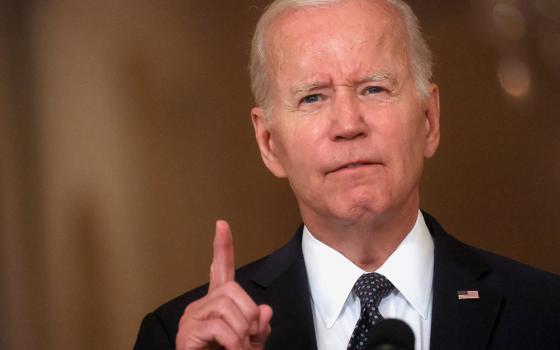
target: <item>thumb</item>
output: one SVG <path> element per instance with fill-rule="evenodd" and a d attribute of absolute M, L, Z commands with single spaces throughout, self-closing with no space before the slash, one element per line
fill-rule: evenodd
<path fill-rule="evenodd" d="M 258 350 L 263 349 L 266 341 L 271 331 L 270 321 L 274 312 L 270 306 L 265 304 L 258 305 L 259 311 L 259 321 L 258 333 L 250 338 L 252 349 Z"/>

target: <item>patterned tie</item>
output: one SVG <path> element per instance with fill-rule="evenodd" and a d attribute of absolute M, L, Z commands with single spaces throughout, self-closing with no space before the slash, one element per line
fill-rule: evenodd
<path fill-rule="evenodd" d="M 360 317 L 356 325 L 348 345 L 347 350 L 362 350 L 366 347 L 369 332 L 373 325 L 384 317 L 379 313 L 378 306 L 382 299 L 388 295 L 394 288 L 393 284 L 384 276 L 375 272 L 371 273 L 363 274 L 357 281 L 354 286 L 354 292 L 360 300 L 361 309 L 360 313 Z"/>

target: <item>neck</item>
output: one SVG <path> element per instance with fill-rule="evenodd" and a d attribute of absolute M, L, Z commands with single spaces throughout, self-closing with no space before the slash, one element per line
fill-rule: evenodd
<path fill-rule="evenodd" d="M 370 272 L 377 270 L 396 249 L 413 227 L 416 221 L 418 213 L 418 204 L 396 213 L 351 222 L 337 223 L 326 223 L 303 219 L 306 225 L 316 238 L 342 254 L 355 264 L 364 270 Z"/>

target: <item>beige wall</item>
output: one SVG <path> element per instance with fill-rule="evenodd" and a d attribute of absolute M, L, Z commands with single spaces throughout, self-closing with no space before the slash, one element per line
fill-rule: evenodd
<path fill-rule="evenodd" d="M 251 31 L 265 1 L 250 0 L 221 2 L 124 0 L 15 1 L 0 3 L 0 308 L 0 349 L 124 349 L 132 346 L 141 317 L 160 303 L 206 280 L 214 219 L 227 218 L 233 226 L 238 265 L 261 256 L 288 239 L 300 220 L 286 182 L 272 178 L 260 163 L 249 120 L 251 102 L 246 67 Z M 442 143 L 436 158 L 428 163 L 423 184 L 423 207 L 438 217 L 451 232 L 466 241 L 560 274 L 560 220 L 557 203 L 560 199 L 560 73 L 558 37 L 560 13 L 522 4 L 518 14 L 503 1 L 462 2 L 413 1 L 436 55 L 435 80 L 440 84 L 442 101 Z M 501 86 L 497 72 L 502 58 L 517 57 L 528 66 L 531 81 L 526 95 L 514 98 Z"/>

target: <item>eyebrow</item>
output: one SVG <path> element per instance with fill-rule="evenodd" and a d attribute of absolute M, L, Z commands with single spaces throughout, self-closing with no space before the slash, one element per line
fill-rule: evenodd
<path fill-rule="evenodd" d="M 304 83 L 293 88 L 292 90 L 293 94 L 299 94 L 305 92 L 311 91 L 315 89 L 324 87 L 328 85 L 328 83 L 323 81 L 315 81 L 308 83 Z"/>
<path fill-rule="evenodd" d="M 376 82 L 389 81 L 389 83 L 393 84 L 397 81 L 394 75 L 388 72 L 381 71 L 383 72 L 377 72 L 367 76 L 363 78 L 359 81 L 359 83 L 372 82 Z"/>
<path fill-rule="evenodd" d="M 372 74 L 366 76 L 356 82 L 359 85 L 368 82 L 377 82 L 388 81 L 393 86 L 397 81 L 393 74 L 383 71 L 380 72 L 376 72 Z M 309 83 L 304 83 L 296 86 L 292 89 L 292 93 L 295 95 L 311 91 L 318 88 L 322 88 L 327 86 L 331 83 L 324 81 L 313 81 Z"/>

